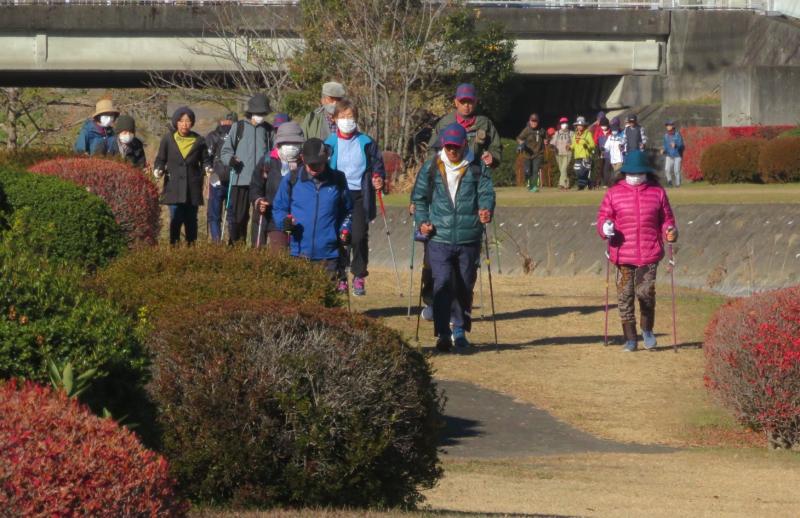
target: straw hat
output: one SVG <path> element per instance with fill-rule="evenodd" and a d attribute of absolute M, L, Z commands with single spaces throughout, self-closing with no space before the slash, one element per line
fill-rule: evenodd
<path fill-rule="evenodd" d="M 95 112 L 91 118 L 94 118 L 107 113 L 113 114 L 119 117 L 120 111 L 114 108 L 112 100 L 108 99 L 100 99 L 96 104 L 96 108 Z"/>

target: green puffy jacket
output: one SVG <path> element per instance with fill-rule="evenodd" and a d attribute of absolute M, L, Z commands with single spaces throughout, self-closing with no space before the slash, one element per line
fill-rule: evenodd
<path fill-rule="evenodd" d="M 449 194 L 443 165 L 440 158 L 436 156 L 425 163 L 418 173 L 412 195 L 412 201 L 415 205 L 415 223 L 418 228 L 422 222 L 431 222 L 436 229 L 431 241 L 454 245 L 463 245 L 481 242 L 482 230 L 478 215 L 479 210 L 487 209 L 493 212 L 495 207 L 495 193 L 490 173 L 484 163 L 472 163 L 461 177 L 456 193 L 456 203 L 454 207 Z"/>

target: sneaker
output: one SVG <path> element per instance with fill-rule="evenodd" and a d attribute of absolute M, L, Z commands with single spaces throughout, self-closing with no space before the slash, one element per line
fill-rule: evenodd
<path fill-rule="evenodd" d="M 466 349 L 470 346 L 469 342 L 466 337 L 466 334 L 464 329 L 460 327 L 455 327 L 452 334 L 453 344 L 457 349 L 462 351 Z"/>
<path fill-rule="evenodd" d="M 426 321 L 433 321 L 434 316 L 433 314 L 433 310 L 432 306 L 427 305 L 422 309 L 421 314 L 421 318 Z"/>
<path fill-rule="evenodd" d="M 348 285 L 346 280 L 340 280 L 337 285 L 337 292 L 340 293 L 346 293 L 348 289 Z"/>
<path fill-rule="evenodd" d="M 644 347 L 649 350 L 654 349 L 657 345 L 657 340 L 655 334 L 651 331 L 644 331 L 643 329 L 642 333 L 644 342 Z"/>
<path fill-rule="evenodd" d="M 437 340 L 435 347 L 437 351 L 442 352 L 450 352 L 452 347 L 451 344 L 451 336 L 442 336 L 440 335 Z"/>
<path fill-rule="evenodd" d="M 354 277 L 353 282 L 353 294 L 356 296 L 363 296 L 366 294 L 365 283 L 365 279 L 362 277 Z"/>
<path fill-rule="evenodd" d="M 637 345 L 636 341 L 632 340 L 628 340 L 623 347 L 623 352 L 635 352 L 637 349 Z"/>

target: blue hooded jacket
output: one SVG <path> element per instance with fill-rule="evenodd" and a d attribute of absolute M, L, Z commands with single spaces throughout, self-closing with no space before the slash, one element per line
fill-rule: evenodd
<path fill-rule="evenodd" d="M 283 230 L 283 222 L 290 213 L 296 221 L 296 226 L 290 238 L 290 255 L 297 257 L 302 257 L 312 260 L 320 260 L 335 259 L 339 257 L 339 236 L 344 229 L 350 230 L 352 210 L 352 203 L 345 176 L 342 172 L 328 168 L 320 174 L 317 182 L 302 165 L 295 174 L 288 174 L 283 177 L 273 202 L 272 217 L 278 230 Z"/>
<path fill-rule="evenodd" d="M 80 154 L 99 155 L 112 155 L 119 154 L 119 149 L 113 128 L 104 128 L 98 125 L 94 119 L 88 119 L 84 124 L 80 131 L 74 147 L 75 152 Z"/>
<path fill-rule="evenodd" d="M 385 168 L 382 155 L 376 142 L 367 135 L 359 132 L 354 138 L 358 140 L 366 160 L 366 168 L 361 180 L 361 189 L 363 196 L 364 207 L 368 220 L 374 220 L 377 214 L 376 203 L 376 193 L 372 183 L 372 178 L 373 174 L 378 174 L 381 178 L 385 180 Z M 331 148 L 331 155 L 329 160 L 329 164 L 332 169 L 336 170 L 338 166 L 338 135 L 334 133 L 325 140 L 325 144 Z"/>

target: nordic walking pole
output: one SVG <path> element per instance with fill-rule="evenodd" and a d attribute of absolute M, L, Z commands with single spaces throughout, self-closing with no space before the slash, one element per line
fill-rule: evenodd
<path fill-rule="evenodd" d="M 263 222 L 263 214 L 260 213 L 259 216 L 258 232 L 256 240 L 256 249 L 259 249 L 261 245 L 262 230 Z"/>
<path fill-rule="evenodd" d="M 608 236 L 607 242 L 608 240 L 607 249 L 605 254 L 606 260 L 606 276 L 605 289 L 606 287 L 605 296 L 605 317 L 604 346 L 608 346 L 609 342 L 608 334 L 609 312 L 609 299 L 610 277 L 610 240 L 613 236 Z"/>
<path fill-rule="evenodd" d="M 341 232 L 342 240 L 342 247 L 346 260 L 344 264 L 345 272 L 345 280 L 349 279 L 349 272 L 350 268 L 349 264 L 350 252 L 350 245 L 346 244 L 347 242 L 347 237 L 349 237 L 349 231 L 345 229 Z M 348 313 L 352 313 L 351 304 L 351 299 L 349 286 L 347 286 L 346 293 L 347 293 L 347 297 Z M 337 270 L 338 273 L 338 267 Z"/>
<path fill-rule="evenodd" d="M 377 190 L 381 214 L 384 222 L 386 235 L 394 269 L 399 294 L 402 298 L 402 288 L 394 252 L 390 236 L 390 231 L 388 226 L 382 192 L 382 190 Z M 374 174 L 373 178 L 381 176 L 377 174 Z"/>
<path fill-rule="evenodd" d="M 674 277 L 675 263 L 673 249 L 673 243 L 668 243 L 669 253 L 669 259 L 671 282 L 672 313 L 673 327 L 673 349 L 676 354 L 678 351 L 677 327 L 676 320 L 676 305 L 675 286 Z"/>
<path fill-rule="evenodd" d="M 410 215 L 411 223 L 411 245 L 410 252 L 409 275 L 408 305 L 407 319 L 410 318 L 411 314 L 412 301 L 413 283 L 414 264 L 415 256 L 415 223 L 413 214 Z"/>
<path fill-rule="evenodd" d="M 498 235 L 496 219 L 492 218 L 493 230 L 493 235 L 497 258 L 498 274 L 502 274 L 501 259 L 500 244 L 497 238 Z M 487 243 L 487 254 L 488 252 L 488 241 Z M 484 228 L 484 232 L 486 232 L 485 227 Z"/>
<path fill-rule="evenodd" d="M 486 262 L 489 284 L 490 298 L 492 313 L 492 320 L 494 329 L 495 351 L 499 353 L 499 345 L 497 332 L 496 319 L 493 291 L 492 274 L 491 272 L 488 234 L 485 223 L 483 226 L 484 241 L 486 248 Z"/>
<path fill-rule="evenodd" d="M 419 344 L 419 333 L 421 317 L 422 306 L 423 300 L 423 281 L 425 265 L 423 260 L 423 265 L 420 269 L 420 282 L 419 299 L 417 309 L 416 329 L 415 334 L 415 341 Z"/>
<path fill-rule="evenodd" d="M 484 313 L 484 299 L 483 284 L 482 267 L 480 257 L 478 263 L 479 281 L 480 307 L 480 315 L 482 322 L 485 318 Z"/>

